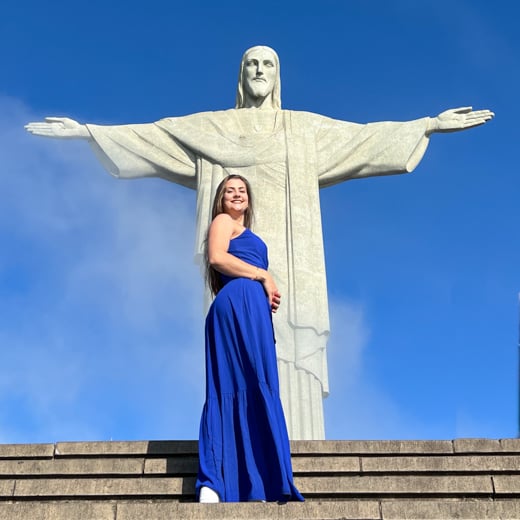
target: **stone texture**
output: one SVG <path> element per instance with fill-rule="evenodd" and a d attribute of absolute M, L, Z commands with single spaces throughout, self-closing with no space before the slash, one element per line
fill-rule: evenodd
<path fill-rule="evenodd" d="M 514 475 L 499 475 L 493 476 L 493 482 L 496 495 L 513 494 L 520 495 L 520 474 Z M 520 467 L 519 469 L 516 471 L 520 471 Z"/>
<path fill-rule="evenodd" d="M 518 520 L 520 516 L 520 501 L 514 500 L 488 500 L 465 500 L 461 501 L 431 500 L 426 501 L 416 500 L 404 500 L 382 501 L 382 520 L 406 520 L 410 519 L 419 520 L 434 520 L 455 518 L 459 519 L 486 520 L 494 519 L 499 520 Z"/>
<path fill-rule="evenodd" d="M 473 438 L 465 439 L 464 438 L 453 440 L 454 450 L 457 453 L 475 453 L 492 452 L 503 451 L 499 440 L 491 439 L 485 439 Z"/>
<path fill-rule="evenodd" d="M 452 495 L 463 494 L 483 494 L 491 496 L 493 492 L 491 477 L 487 476 L 415 476 L 411 475 L 379 476 L 370 475 L 366 476 L 309 477 L 296 477 L 295 483 L 305 497 L 306 494 L 353 495 L 363 495 L 376 494 L 380 495 L 417 494 L 423 495 L 436 494 L 448 494 Z"/>
<path fill-rule="evenodd" d="M 144 459 L 134 459 L 106 458 L 104 459 L 61 459 L 42 460 L 38 459 L 34 460 L 0 460 L 0 475 L 26 476 L 59 475 L 142 475 L 144 464 Z"/>
<path fill-rule="evenodd" d="M 180 503 L 138 504 L 119 504 L 117 511 L 117 520 L 161 520 L 178 518 L 185 520 L 263 520 L 288 519 L 309 520 L 313 519 L 328 520 L 380 520 L 379 504 L 375 501 L 356 501 L 340 503 L 317 501 L 313 502 L 280 504 L 242 503 L 214 504 L 184 504 Z"/>
<path fill-rule="evenodd" d="M 148 459 L 145 461 L 144 474 L 173 474 L 178 475 L 193 474 L 197 472 L 198 468 L 198 457 L 186 457 L 171 458 L 166 458 Z"/>
<path fill-rule="evenodd" d="M 147 447 L 147 455 L 169 455 L 167 454 L 176 455 L 194 454 L 198 457 L 198 441 L 190 440 L 184 440 L 180 441 L 149 441 Z"/>
<path fill-rule="evenodd" d="M 81 502 L 77 503 L 48 503 L 36 502 L 6 503 L 0 502 L 0 520 L 116 520 L 116 504 L 106 503 Z"/>
<path fill-rule="evenodd" d="M 0 459 L 9 458 L 21 459 L 26 458 L 52 458 L 54 454 L 54 444 L 7 444 L 1 445 L 0 443 Z"/>
<path fill-rule="evenodd" d="M 509 471 L 517 471 L 520 467 L 520 454 L 515 456 L 497 456 L 492 455 L 476 456 L 472 455 L 458 456 L 422 456 L 398 457 L 394 456 L 384 457 L 362 457 L 361 461 L 361 465 L 363 472 L 471 472 L 481 472 L 484 466 L 488 472 Z"/>
<path fill-rule="evenodd" d="M 291 451 L 293 455 L 304 454 L 313 454 L 320 455 L 325 453 L 344 454 L 409 454 L 426 453 L 430 454 L 439 453 L 444 453 L 449 454 L 453 453 L 453 445 L 452 441 L 395 441 L 391 440 L 385 441 L 291 441 Z"/>
<path fill-rule="evenodd" d="M 11 479 L 7 480 L 0 480 L 0 497 L 4 498 L 7 497 L 7 498 L 12 497 L 14 492 L 15 486 L 15 481 Z"/>
<path fill-rule="evenodd" d="M 361 470 L 360 458 L 351 456 L 338 457 L 332 456 L 323 457 L 311 456 L 305 457 L 293 457 L 293 473 L 304 473 L 308 474 L 313 473 L 323 473 L 326 467 L 326 471 L 330 473 L 359 473 Z"/>
<path fill-rule="evenodd" d="M 125 442 L 60 442 L 56 444 L 56 457 L 63 456 L 79 456 L 102 455 L 142 455 L 147 453 L 148 446 L 148 442 L 143 441 Z"/>
<path fill-rule="evenodd" d="M 122 478 L 56 479 L 37 479 L 29 480 L 25 479 L 17 481 L 14 493 L 14 497 L 20 498 L 25 497 L 102 497 L 133 496 L 137 497 L 148 496 L 179 496 L 187 493 L 187 489 L 194 490 L 194 483 L 192 478 L 187 485 L 182 478 L 144 478 L 134 479 Z"/>
<path fill-rule="evenodd" d="M 510 439 L 501 439 L 500 441 L 500 445 L 503 451 L 508 452 L 520 452 L 520 438 L 514 438 Z"/>
<path fill-rule="evenodd" d="M 109 442 L 60 442 L 56 444 L 56 456 L 80 456 L 103 455 L 121 455 L 132 456 L 146 455 L 150 456 L 157 455 L 180 454 L 198 454 L 198 445 L 197 441 L 133 441 L 129 442 L 113 441 Z"/>

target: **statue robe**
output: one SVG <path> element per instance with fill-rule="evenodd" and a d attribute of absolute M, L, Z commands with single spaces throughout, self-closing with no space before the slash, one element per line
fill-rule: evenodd
<path fill-rule="evenodd" d="M 226 175 L 237 173 L 247 178 L 251 184 L 255 203 L 255 230 L 269 246 L 270 268 L 283 296 L 282 305 L 275 319 L 282 399 L 291 439 L 324 439 L 322 399 L 328 392 L 326 344 L 329 333 L 328 306 L 319 194 L 319 188 L 355 178 L 409 172 L 418 164 L 428 144 L 426 133 L 428 118 L 407 122 L 385 122 L 359 124 L 335 120 L 312 113 L 283 110 L 232 109 L 163 119 L 155 123 L 117 126 L 87 125 L 93 139 L 93 148 L 104 166 L 114 176 L 122 178 L 159 177 L 197 190 L 196 255 L 201 256 L 216 187 Z"/>

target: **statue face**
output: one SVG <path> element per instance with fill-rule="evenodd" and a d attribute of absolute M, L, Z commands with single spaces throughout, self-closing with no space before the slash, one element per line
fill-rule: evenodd
<path fill-rule="evenodd" d="M 275 56 L 267 49 L 256 49 L 247 54 L 244 65 L 243 72 L 243 82 L 245 94 L 254 99 L 265 98 L 272 93 L 276 80 L 278 71 L 277 70 Z"/>

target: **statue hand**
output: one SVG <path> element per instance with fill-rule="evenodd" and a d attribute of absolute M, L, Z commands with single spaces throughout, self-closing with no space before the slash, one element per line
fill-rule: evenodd
<path fill-rule="evenodd" d="M 30 134 L 47 137 L 56 138 L 90 138 L 90 134 L 86 126 L 79 123 L 72 119 L 64 117 L 47 117 L 44 122 L 32 122 L 26 125 L 25 128 Z"/>
<path fill-rule="evenodd" d="M 495 114 L 489 110 L 483 110 L 473 111 L 471 107 L 460 107 L 462 108 L 450 109 L 439 114 L 436 118 L 432 118 L 429 129 L 427 133 L 440 132 L 444 133 L 458 131 L 481 125 L 493 118 Z"/>

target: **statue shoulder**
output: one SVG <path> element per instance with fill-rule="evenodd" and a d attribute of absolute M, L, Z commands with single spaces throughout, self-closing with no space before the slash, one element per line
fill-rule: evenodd
<path fill-rule="evenodd" d="M 326 123 L 324 124 L 342 123 L 343 121 L 339 120 L 320 114 L 312 112 L 307 111 L 287 110 L 281 111 L 285 113 L 291 118 L 303 121 L 314 124 Z"/>
<path fill-rule="evenodd" d="M 303 111 L 283 110 L 287 114 L 286 119 L 289 120 L 293 129 L 305 129 L 305 132 L 309 134 L 320 135 L 324 132 L 344 131 L 346 130 L 351 131 L 360 127 L 361 125 L 347 121 L 336 119 L 323 115 L 312 112 Z"/>

